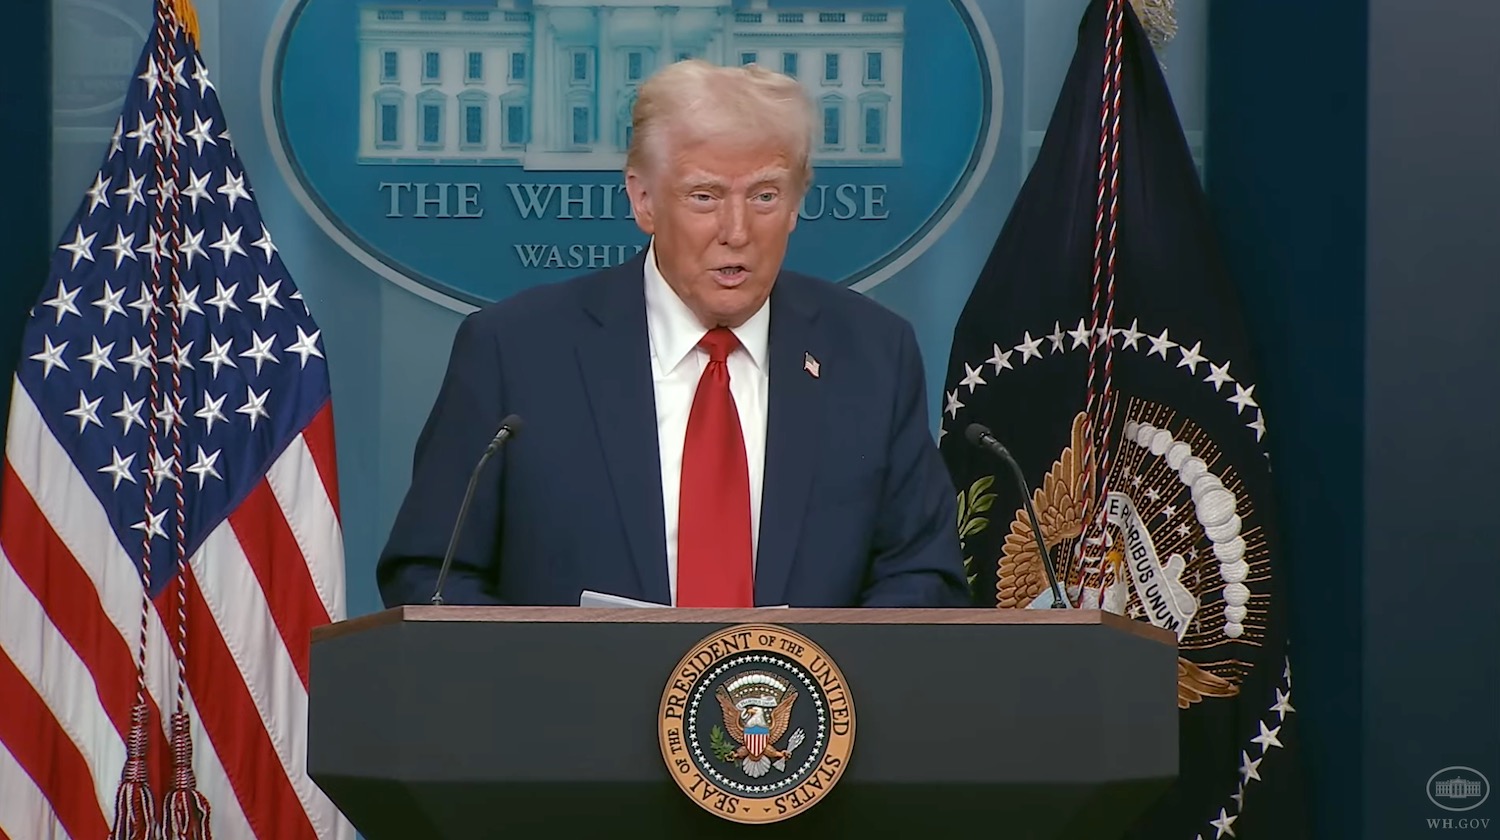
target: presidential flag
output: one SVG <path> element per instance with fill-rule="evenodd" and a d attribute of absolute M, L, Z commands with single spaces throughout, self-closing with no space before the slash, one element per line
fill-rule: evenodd
<path fill-rule="evenodd" d="M 14 380 L 0 501 L 0 836 L 12 838 L 201 837 L 282 839 L 353 837 L 353 830 L 305 773 L 309 631 L 344 616 L 344 581 L 329 381 L 322 335 L 278 253 L 228 129 L 216 89 L 196 47 L 196 25 L 186 0 L 158 0 L 150 32 L 103 160 L 51 260 L 49 277 L 29 319 Z"/>
<path fill-rule="evenodd" d="M 1042 539 L 1056 561 L 1063 596 L 1072 607 L 1109 610 L 1169 630 L 1178 638 L 1179 777 L 1162 799 L 1141 817 L 1130 836 L 1153 840 L 1237 837 L 1283 840 L 1305 836 L 1284 589 L 1285 559 L 1277 524 L 1266 443 L 1274 432 L 1232 280 L 1221 261 L 1196 169 L 1143 19 L 1168 24 L 1170 2 L 1138 0 L 1092 0 L 1080 25 L 1076 51 L 1038 157 L 955 327 L 943 397 L 941 448 L 959 493 L 961 543 L 979 605 L 1038 609 L 1052 603 L 1047 575 L 1018 492 L 1000 464 L 965 439 L 970 423 L 984 423 L 1011 452 L 1030 483 Z"/>

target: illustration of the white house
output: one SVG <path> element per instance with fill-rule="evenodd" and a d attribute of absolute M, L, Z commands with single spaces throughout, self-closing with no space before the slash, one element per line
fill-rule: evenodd
<path fill-rule="evenodd" d="M 486 4 L 369 3 L 359 14 L 360 108 L 359 162 L 370 164 L 450 164 L 519 166 L 539 170 L 619 170 L 630 140 L 630 112 L 637 87 L 664 63 L 696 57 L 720 64 L 760 64 L 798 78 L 819 109 L 813 149 L 817 165 L 896 165 L 900 164 L 904 10 L 896 9 L 837 10 L 769 8 L 767 0 L 493 0 Z"/>
<path fill-rule="evenodd" d="M 1437 781 L 1434 786 L 1434 795 L 1447 798 L 1471 798 L 1481 796 L 1483 792 L 1483 787 L 1479 781 L 1458 776 L 1448 780 Z"/>

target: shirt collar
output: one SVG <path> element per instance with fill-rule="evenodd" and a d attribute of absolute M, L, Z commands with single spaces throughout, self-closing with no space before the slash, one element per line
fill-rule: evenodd
<path fill-rule="evenodd" d="M 662 373 L 673 371 L 692 351 L 708 331 L 666 281 L 655 264 L 654 237 L 647 250 L 644 266 L 644 277 L 648 330 L 653 354 Z M 764 372 L 768 344 L 770 311 L 768 299 L 752 316 L 739 326 L 731 329 L 757 368 Z"/>

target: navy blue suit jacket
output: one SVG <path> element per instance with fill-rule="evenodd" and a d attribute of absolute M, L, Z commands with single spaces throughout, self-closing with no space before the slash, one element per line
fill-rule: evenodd
<path fill-rule="evenodd" d="M 468 315 L 458 330 L 439 395 L 416 445 L 411 484 L 376 570 L 386 606 L 429 601 L 470 472 L 506 414 L 520 414 L 525 428 L 489 462 L 481 476 L 444 591 L 444 602 L 461 604 L 576 605 L 585 589 L 664 604 L 670 603 L 654 396 L 643 282 L 644 252 L 622 266 L 521 293 Z M 923 371 L 913 332 L 908 323 L 858 293 L 783 270 L 770 296 L 768 418 L 760 534 L 754 580 L 756 606 L 967 606 L 970 600 L 957 538 L 955 491 L 928 428 Z M 803 366 L 808 352 L 820 363 L 816 379 Z"/>

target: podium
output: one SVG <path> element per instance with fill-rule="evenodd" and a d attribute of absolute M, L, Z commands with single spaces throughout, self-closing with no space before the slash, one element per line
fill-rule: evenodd
<path fill-rule="evenodd" d="M 882 837 L 1117 838 L 1172 783 L 1178 769 L 1176 637 L 1149 624 L 1087 610 L 994 610 L 776 609 L 734 610 L 406 606 L 319 628 L 311 636 L 308 762 L 309 774 L 368 840 L 435 838 L 596 837 Z M 741 624 L 776 625 L 811 639 L 839 667 L 851 695 L 856 725 L 851 755 L 840 780 L 814 805 L 780 822 L 748 826 L 718 818 L 678 789 L 664 760 L 657 724 L 665 690 L 685 653 L 713 633 Z"/>

